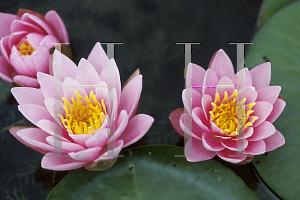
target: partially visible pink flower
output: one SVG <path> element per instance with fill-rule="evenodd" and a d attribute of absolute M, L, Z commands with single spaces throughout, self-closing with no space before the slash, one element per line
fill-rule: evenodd
<path fill-rule="evenodd" d="M 0 45 L 1 49 L 0 54 L 0 77 L 6 81 L 11 82 L 16 82 L 23 86 L 35 87 L 39 87 L 37 79 L 37 72 L 49 73 L 49 58 L 50 56 L 49 49 L 54 46 L 54 43 L 65 43 L 69 42 L 68 34 L 65 26 L 59 15 L 54 10 L 47 12 L 45 16 L 33 11 L 22 9 L 20 9 L 16 16 L 15 15 L 4 13 L 0 13 L 0 38 L 1 40 Z"/>
<path fill-rule="evenodd" d="M 223 50 L 218 50 L 214 56 L 207 71 L 195 64 L 190 64 L 187 69 L 186 82 L 187 88 L 183 90 L 182 96 L 184 107 L 173 111 L 170 115 L 170 119 L 173 126 L 178 133 L 188 139 L 185 148 L 185 154 L 188 161 L 195 162 L 210 159 L 217 155 L 224 160 L 233 163 L 243 163 L 250 162 L 254 156 L 273 150 L 283 145 L 285 141 L 283 136 L 272 124 L 282 112 L 286 104 L 279 96 L 281 86 L 269 86 L 271 78 L 271 64 L 268 62 L 260 65 L 249 71 L 246 67 L 234 75 L 234 69 L 230 59 Z"/>
<path fill-rule="evenodd" d="M 41 86 L 40 89 L 25 87 L 16 87 L 11 90 L 19 105 L 19 109 L 24 116 L 39 128 L 29 127 L 14 127 L 9 130 L 17 139 L 26 145 L 44 154 L 41 164 L 43 168 L 54 170 L 67 170 L 79 168 L 83 166 L 88 169 L 93 170 L 103 170 L 112 166 L 116 160 L 121 149 L 130 145 L 142 138 L 151 126 L 154 120 L 151 116 L 144 114 L 140 114 L 136 115 L 142 89 L 142 76 L 137 69 L 126 83 L 121 91 L 121 84 L 119 71 L 114 59 L 108 59 L 100 43 L 96 43 L 87 60 L 82 58 L 77 67 L 70 59 L 56 50 L 53 55 L 53 69 L 55 76 L 38 72 L 38 81 Z M 55 112 L 55 107 L 61 105 L 62 109 L 59 113 Z M 62 138 L 57 137 L 61 132 Z M 57 92 L 59 97 L 55 97 Z M 60 70 L 59 63 L 62 66 Z"/>

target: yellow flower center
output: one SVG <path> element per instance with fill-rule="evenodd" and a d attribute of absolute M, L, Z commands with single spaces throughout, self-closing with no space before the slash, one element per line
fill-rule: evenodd
<path fill-rule="evenodd" d="M 66 114 L 65 116 L 59 115 L 61 117 L 62 123 L 69 133 L 74 134 L 94 134 L 95 130 L 100 128 L 104 122 L 107 114 L 106 110 L 106 106 L 102 98 L 101 103 L 96 99 L 96 95 L 91 90 L 90 96 L 86 95 L 84 99 L 75 89 L 74 92 L 76 96 L 76 100 L 72 97 L 72 102 L 71 104 L 65 97 L 61 97 L 64 104 L 63 110 L 64 109 Z"/>
<path fill-rule="evenodd" d="M 215 97 L 215 101 L 211 103 L 213 107 L 212 111 L 209 111 L 212 120 L 219 128 L 223 130 L 224 134 L 230 136 L 234 136 L 238 135 L 242 127 L 245 129 L 250 126 L 253 126 L 253 124 L 258 118 L 257 116 L 253 116 L 252 122 L 247 121 L 249 117 L 254 111 L 252 107 L 257 103 L 253 102 L 245 106 L 246 97 L 245 97 L 239 102 L 237 102 L 237 90 L 236 88 L 232 95 L 228 98 L 228 94 L 225 90 L 222 102 L 218 93 L 216 93 Z"/>
<path fill-rule="evenodd" d="M 23 42 L 18 46 L 18 48 L 19 52 L 24 56 L 31 55 L 35 50 L 29 43 L 27 40 Z"/>

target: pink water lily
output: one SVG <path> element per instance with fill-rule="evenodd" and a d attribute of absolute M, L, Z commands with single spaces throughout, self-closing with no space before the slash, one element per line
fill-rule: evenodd
<path fill-rule="evenodd" d="M 40 72 L 38 72 L 37 78 L 41 88 L 39 89 L 27 87 L 16 87 L 11 90 L 19 105 L 19 109 L 25 117 L 38 127 L 14 127 L 9 130 L 17 139 L 26 145 L 44 154 L 41 164 L 43 168 L 54 170 L 67 170 L 79 168 L 83 166 L 88 169 L 93 170 L 103 170 L 112 166 L 116 160 L 121 149 L 134 143 L 144 136 L 151 126 L 154 120 L 151 116 L 144 114 L 140 114 L 136 115 L 142 89 L 142 75 L 136 70 L 121 89 L 121 85 L 119 71 L 114 59 L 108 59 L 100 43 L 96 43 L 87 60 L 82 58 L 77 67 L 70 59 L 56 50 L 53 55 L 53 72 L 55 76 Z M 57 112 L 54 110 L 61 105 L 62 109 Z M 61 68 L 57 65 L 61 64 Z"/>
<path fill-rule="evenodd" d="M 0 55 L 0 78 L 9 82 L 16 82 L 22 86 L 35 87 L 39 87 L 37 79 L 37 72 L 49 73 L 49 58 L 50 56 L 49 49 L 54 46 L 54 43 L 65 43 L 69 42 L 68 34 L 65 25 L 57 13 L 53 10 L 47 12 L 44 16 L 36 12 L 24 9 L 20 9 L 16 15 L 4 13 L 0 13 L 0 40 L 1 38 L 0 47 L 1 48 Z"/>
<path fill-rule="evenodd" d="M 230 59 L 223 50 L 218 50 L 214 56 L 207 71 L 195 64 L 189 64 L 186 77 L 186 84 L 187 88 L 183 90 L 182 96 L 184 107 L 174 110 L 170 115 L 170 119 L 173 126 L 178 133 L 188 139 L 185 148 L 185 154 L 188 161 L 195 162 L 210 159 L 217 155 L 224 160 L 233 163 L 246 163 L 251 161 L 254 156 L 273 150 L 283 145 L 285 141 L 283 136 L 272 124 L 282 112 L 286 104 L 279 96 L 281 86 L 269 86 L 271 78 L 271 63 L 267 62 L 255 67 L 249 71 L 246 67 L 234 75 L 234 69 Z"/>

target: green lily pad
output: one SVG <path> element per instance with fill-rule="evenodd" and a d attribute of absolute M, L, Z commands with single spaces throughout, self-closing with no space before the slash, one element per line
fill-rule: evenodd
<path fill-rule="evenodd" d="M 298 0 L 264 0 L 261 6 L 260 10 L 257 24 L 259 29 L 261 27 L 262 27 L 271 16 L 282 8 L 290 3 L 291 3 Z"/>
<path fill-rule="evenodd" d="M 246 67 L 253 67 L 266 61 L 270 61 L 272 65 L 272 74 L 271 85 L 280 85 L 282 89 L 280 95 L 286 100 L 286 105 L 285 109 L 279 118 L 274 123 L 275 127 L 284 135 L 286 143 L 285 145 L 267 154 L 259 156 L 255 156 L 254 164 L 258 172 L 262 178 L 268 185 L 273 190 L 283 199 L 299 199 L 300 186 L 299 182 L 300 178 L 300 161 L 299 157 L 300 147 L 300 136 L 299 131 L 300 113 L 300 58 L 299 54 L 300 50 L 300 17 L 299 13 L 300 7 L 300 1 L 297 1 L 285 7 L 280 11 L 273 15 L 257 34 L 251 46 L 245 61 Z"/>
<path fill-rule="evenodd" d="M 144 199 L 142 200 L 150 199 L 220 199 L 256 199 L 255 195 L 249 190 L 241 179 L 233 172 L 219 163 L 213 160 L 206 161 L 198 163 L 191 163 L 187 161 L 185 157 L 175 157 L 175 155 L 184 155 L 182 147 L 158 145 L 134 148 L 134 149 L 123 151 L 124 157 L 120 157 L 114 166 L 108 170 L 100 172 L 94 172 L 83 169 L 84 168 L 71 171 L 55 188 L 49 196 L 47 200 L 72 199 L 88 200 L 93 199 L 109 200 L 116 199 Z"/>

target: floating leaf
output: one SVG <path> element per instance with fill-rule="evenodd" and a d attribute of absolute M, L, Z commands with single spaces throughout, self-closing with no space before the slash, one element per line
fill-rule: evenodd
<path fill-rule="evenodd" d="M 257 24 L 259 28 L 262 27 L 271 16 L 282 8 L 290 3 L 297 0 L 264 0 L 262 4 L 260 9 L 259 16 Z"/>
<path fill-rule="evenodd" d="M 299 131 L 300 113 L 299 115 L 300 107 L 300 58 L 299 54 L 300 50 L 300 17 L 299 13 L 300 7 L 300 1 L 297 1 L 285 7 L 280 11 L 273 15 L 257 34 L 251 46 L 245 61 L 246 67 L 253 67 L 266 61 L 272 62 L 272 76 L 271 85 L 281 85 L 281 91 L 280 96 L 283 96 L 286 102 L 285 109 L 279 118 L 275 121 L 274 125 L 284 136 L 286 141 L 285 145 L 264 155 L 259 156 L 255 156 L 254 163 L 256 168 L 264 181 L 283 199 L 299 199 L 300 186 L 299 182 L 300 178 L 300 161 L 299 157 L 300 147 L 300 136 Z"/>
<path fill-rule="evenodd" d="M 108 199 L 128 199 L 132 200 L 137 199 L 200 199 L 257 199 L 254 195 L 246 186 L 242 180 L 229 169 L 217 162 L 212 160 L 196 163 L 189 163 L 184 156 L 176 157 L 176 155 L 184 155 L 183 147 L 154 145 L 135 148 L 130 150 L 122 151 L 124 157 L 120 157 L 114 166 L 108 170 L 100 172 L 94 172 L 83 169 L 73 170 L 59 183 L 49 196 L 47 200 L 70 199 L 74 200 L 78 199 L 82 200 L 99 199 L 103 200 Z"/>

